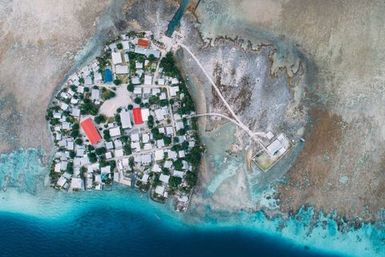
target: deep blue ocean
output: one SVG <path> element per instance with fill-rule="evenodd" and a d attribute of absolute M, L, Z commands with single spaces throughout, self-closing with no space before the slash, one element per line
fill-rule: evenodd
<path fill-rule="evenodd" d="M 318 254 L 304 247 L 298 247 L 261 234 L 230 228 L 215 230 L 205 230 L 192 227 L 186 228 L 174 228 L 159 220 L 156 216 L 138 212 L 129 212 L 124 210 L 107 208 L 97 208 L 88 210 L 71 222 L 50 221 L 40 220 L 33 217 L 4 213 L 0 214 L 0 257 L 67 256 L 91 256 L 95 257 L 108 256 L 122 257 L 131 256 L 217 256 L 261 256 L 265 257 L 292 256 L 338 256 L 332 255 Z"/>

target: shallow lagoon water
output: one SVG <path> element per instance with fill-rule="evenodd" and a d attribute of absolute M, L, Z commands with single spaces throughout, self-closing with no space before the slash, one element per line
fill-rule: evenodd
<path fill-rule="evenodd" d="M 174 212 L 165 206 L 151 201 L 143 195 L 119 186 L 108 192 L 63 193 L 42 186 L 41 175 L 44 169 L 40 164 L 38 151 L 29 150 L 1 156 L 0 174 L 19 174 L 20 170 L 11 172 L 12 164 L 20 168 L 23 162 L 28 161 L 28 168 L 32 168 L 35 172 L 25 172 L 26 180 L 38 187 L 13 187 L 0 194 L 0 256 L 147 256 L 330 256 L 343 256 L 319 250 L 320 248 L 354 256 L 383 256 L 383 246 L 380 239 L 385 234 L 368 224 L 361 229 L 344 234 L 338 233 L 336 223 L 329 217 L 320 217 L 319 224 L 310 230 L 310 226 L 313 215 L 311 209 L 303 210 L 296 216 L 285 221 L 280 218 L 269 220 L 261 212 L 253 213 L 220 213 L 210 210 L 208 205 L 204 214 L 198 216 L 192 211 L 183 215 Z"/>

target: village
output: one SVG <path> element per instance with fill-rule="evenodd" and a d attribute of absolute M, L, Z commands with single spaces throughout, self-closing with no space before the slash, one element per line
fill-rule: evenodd
<path fill-rule="evenodd" d="M 187 209 L 192 192 L 197 180 L 197 170 L 203 150 L 198 135 L 194 104 L 184 82 L 175 65 L 172 53 L 162 42 L 155 40 L 151 32 L 129 32 L 106 46 L 101 56 L 69 77 L 57 94 L 47 112 L 47 119 L 57 151 L 54 156 L 50 174 L 52 186 L 59 190 L 74 191 L 97 190 L 111 190 L 113 184 L 117 183 L 127 187 L 133 187 L 148 193 L 153 200 L 164 203 L 171 197 L 174 201 L 176 210 L 183 211 Z"/>

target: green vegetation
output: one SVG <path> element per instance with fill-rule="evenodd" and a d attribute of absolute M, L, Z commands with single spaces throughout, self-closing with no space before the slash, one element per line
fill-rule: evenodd
<path fill-rule="evenodd" d="M 97 157 L 95 153 L 92 152 L 88 154 L 88 157 L 91 163 L 96 163 L 97 161 Z"/>
<path fill-rule="evenodd" d="M 106 121 L 106 117 L 104 115 L 100 114 L 94 118 L 95 123 L 99 124 L 107 122 Z"/>
<path fill-rule="evenodd" d="M 93 103 L 90 99 L 87 98 L 83 100 L 83 102 L 80 107 L 81 113 L 82 115 L 86 115 L 88 114 L 93 115 L 97 115 L 99 110 L 99 107 Z"/>
<path fill-rule="evenodd" d="M 127 86 L 127 90 L 130 92 L 133 92 L 134 90 L 134 85 L 131 83 L 130 82 Z"/>
<path fill-rule="evenodd" d="M 102 96 L 101 96 L 104 101 L 105 101 L 112 98 L 116 96 L 115 92 L 112 91 L 107 89 L 104 86 L 102 89 Z"/>
<path fill-rule="evenodd" d="M 109 130 L 104 130 L 103 132 L 103 136 L 104 140 L 109 141 L 111 140 L 111 136 L 110 135 Z"/>
<path fill-rule="evenodd" d="M 169 185 L 172 189 L 176 189 L 182 182 L 182 178 L 173 176 L 171 178 L 170 176 Z"/>
<path fill-rule="evenodd" d="M 172 52 L 168 52 L 165 57 L 161 59 L 160 63 L 160 67 L 163 68 L 163 72 L 164 72 L 166 76 L 177 77 L 179 80 L 180 76 L 179 71 L 176 66 L 173 54 Z"/>
<path fill-rule="evenodd" d="M 95 151 L 96 154 L 100 156 L 101 155 L 105 154 L 107 151 L 105 147 L 99 147 L 101 148 L 97 148 Z"/>
<path fill-rule="evenodd" d="M 134 100 L 135 103 L 139 105 L 140 103 L 141 105 L 142 99 L 140 97 L 136 97 Z"/>
<path fill-rule="evenodd" d="M 124 48 L 123 47 L 122 43 L 117 43 L 116 47 L 118 47 L 116 48 L 120 50 Z"/>
<path fill-rule="evenodd" d="M 119 79 L 115 79 L 114 81 L 113 79 L 113 83 L 116 85 L 119 85 L 123 82 Z"/>

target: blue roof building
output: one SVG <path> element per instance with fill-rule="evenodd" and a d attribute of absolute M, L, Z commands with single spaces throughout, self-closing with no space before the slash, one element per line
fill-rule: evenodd
<path fill-rule="evenodd" d="M 113 81 L 113 76 L 112 72 L 108 67 L 106 70 L 105 68 L 104 75 L 104 83 L 108 83 Z"/>

